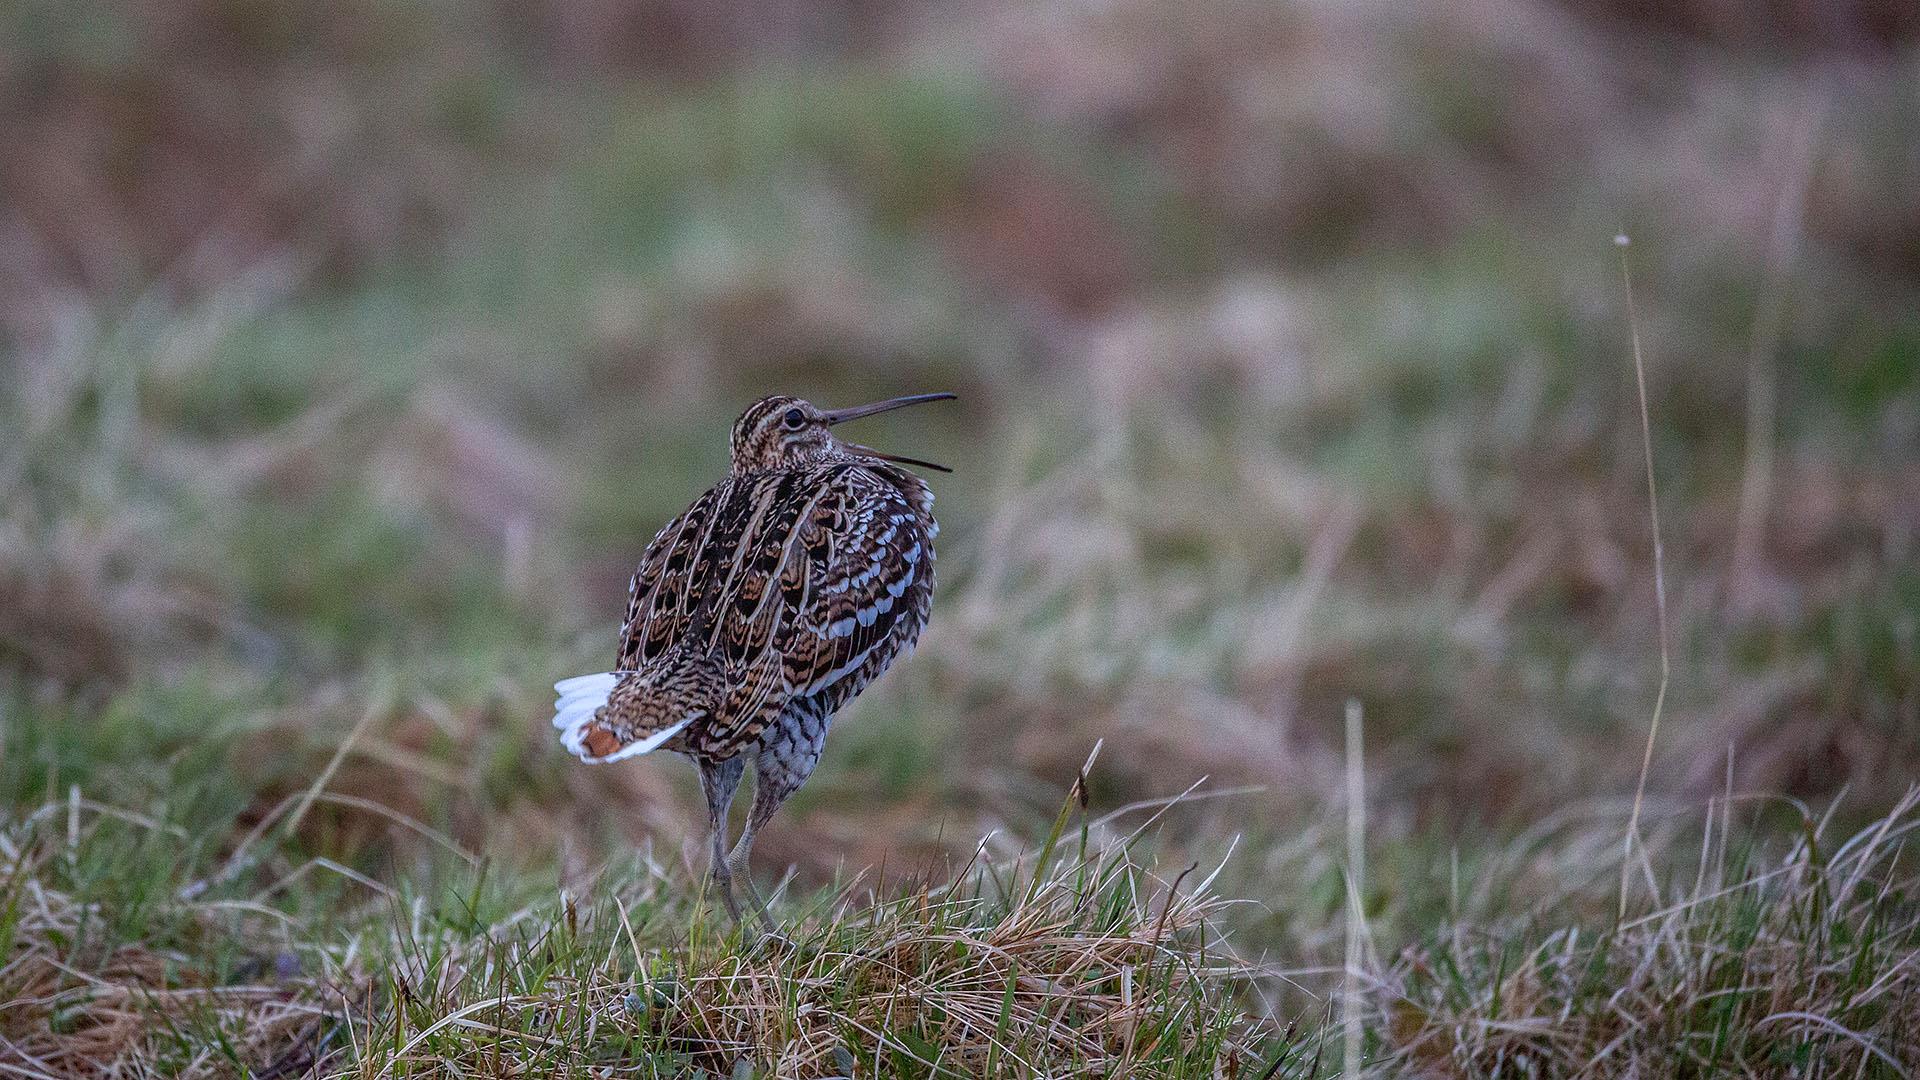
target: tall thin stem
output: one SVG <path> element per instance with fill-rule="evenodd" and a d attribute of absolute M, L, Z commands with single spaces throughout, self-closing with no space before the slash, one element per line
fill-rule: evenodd
<path fill-rule="evenodd" d="M 1627 903 L 1632 860 L 1650 767 L 1670 680 L 1670 657 L 1666 592 L 1664 582 L 1664 555 L 1651 436 L 1650 415 L 1642 347 L 1627 250 L 1631 239 L 1624 233 L 1616 237 L 1627 308 L 1630 336 L 1637 389 L 1652 536 L 1660 678 L 1623 849 L 1618 917 L 1624 919 Z"/>
<path fill-rule="evenodd" d="M 1342 1024 L 1344 1031 L 1343 1076 L 1350 1080 L 1360 1075 L 1362 1036 L 1360 1017 L 1360 972 L 1365 913 L 1363 896 L 1365 867 L 1364 843 L 1366 808 L 1363 751 L 1363 712 L 1359 700 L 1348 700 L 1345 713 L 1348 876 L 1348 907 L 1346 923 L 1346 954 L 1342 1008 Z"/>

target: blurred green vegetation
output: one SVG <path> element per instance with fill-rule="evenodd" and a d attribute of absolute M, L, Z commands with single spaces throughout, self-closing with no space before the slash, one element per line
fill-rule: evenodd
<path fill-rule="evenodd" d="M 586 771 L 551 745 L 546 686 L 607 662 L 630 568 L 652 532 L 722 474 L 727 425 L 748 400 L 778 390 L 837 404 L 935 388 L 961 393 L 958 408 L 875 418 L 860 439 L 940 461 L 941 589 L 921 650 L 844 714 L 818 774 L 762 848 L 809 889 L 884 865 L 878 892 L 972 852 L 982 835 L 1037 837 L 1096 740 L 1095 812 L 1208 785 L 1258 790 L 1177 808 L 1153 842 L 1170 866 L 1236 849 L 1233 888 L 1267 906 L 1222 915 L 1237 950 L 1302 969 L 1338 964 L 1344 877 L 1327 823 L 1343 803 L 1341 708 L 1364 704 L 1380 954 L 1457 931 L 1453 878 L 1485 881 L 1477 926 L 1536 918 L 1514 949 L 1611 913 L 1567 878 L 1576 855 L 1618 860 L 1589 836 L 1555 839 L 1561 874 L 1513 864 L 1532 827 L 1576 806 L 1619 828 L 1639 770 L 1657 673 L 1651 541 L 1617 232 L 1634 280 L 1666 545 L 1674 683 L 1648 789 L 1662 822 L 1732 791 L 1802 800 L 1855 825 L 1896 807 L 1920 762 L 1920 99 L 1912 18 L 1863 0 L 1812 21 L 1782 9 L 1504 1 L 1464 11 L 1218 3 L 1196 18 L 1164 4 L 750 9 L 736 4 L 296 5 L 274 2 L 10 7 L 0 18 L 0 107 L 13 143 L 0 174 L 0 802 L 19 823 L 79 796 L 168 824 L 201 866 L 319 779 L 347 801 L 317 803 L 280 856 L 289 867 L 320 857 L 402 893 L 446 878 L 445 851 L 370 807 L 398 813 L 492 859 L 504 906 L 642 845 L 663 863 L 697 864 L 698 792 L 673 761 Z M 238 965 L 138 890 L 183 849 L 128 836 L 70 882 L 133 939 Z M 1455 950 L 1466 974 L 1397 973 L 1403 998 L 1437 1015 L 1502 976 L 1499 951 Z M 355 921 L 356 885 L 329 877 L 270 897 L 313 927 Z M 1759 811 L 1729 826 L 1757 850 L 1786 851 L 1805 815 Z M 1689 885 L 1694 863 L 1664 847 L 1648 902 Z M 1369 1045 L 1419 1058 L 1388 1022 Z"/>

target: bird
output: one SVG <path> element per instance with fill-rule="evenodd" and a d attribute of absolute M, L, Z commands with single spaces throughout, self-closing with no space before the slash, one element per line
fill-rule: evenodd
<path fill-rule="evenodd" d="M 730 432 L 728 474 L 653 536 L 633 574 L 614 669 L 557 681 L 553 724 L 565 749 L 587 763 L 611 763 L 665 749 L 687 756 L 698 769 L 708 815 L 709 879 L 736 926 L 743 922 L 735 885 L 745 894 L 765 931 L 777 935 L 776 923 L 750 877 L 753 841 L 781 806 L 814 772 L 834 714 L 914 647 L 928 618 L 935 583 L 933 493 L 911 466 L 951 473 L 947 467 L 845 441 L 832 432 L 836 425 L 896 409 L 957 397 L 945 392 L 917 394 L 831 411 L 785 394 L 762 397 L 739 415 Z M 728 811 L 749 760 L 755 775 L 752 807 L 737 842 L 728 849 Z"/>

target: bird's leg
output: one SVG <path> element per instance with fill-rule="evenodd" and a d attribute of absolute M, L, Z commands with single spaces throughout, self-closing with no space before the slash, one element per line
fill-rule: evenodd
<path fill-rule="evenodd" d="M 742 754 L 721 762 L 699 762 L 699 768 L 703 792 L 707 800 L 710 832 L 710 878 L 736 926 L 741 923 L 741 913 L 732 889 L 732 876 L 726 846 L 728 811 L 743 774 L 745 762 Z"/>
<path fill-rule="evenodd" d="M 756 760 L 754 798 L 746 826 L 726 862 L 731 876 L 737 878 L 767 933 L 777 936 L 776 924 L 766 903 L 753 884 L 750 863 L 752 846 L 759 830 L 772 818 L 779 808 L 804 782 L 818 759 L 818 751 L 790 753 L 794 748 L 790 744 L 765 749 Z"/>
<path fill-rule="evenodd" d="M 758 818 L 761 801 L 759 795 L 760 789 L 756 788 L 754 814 L 726 861 L 728 873 L 739 880 L 743 890 L 766 932 L 770 934 L 777 933 L 776 924 L 766 903 L 753 883 L 750 866 L 750 858 L 755 829 L 754 818 Z"/>

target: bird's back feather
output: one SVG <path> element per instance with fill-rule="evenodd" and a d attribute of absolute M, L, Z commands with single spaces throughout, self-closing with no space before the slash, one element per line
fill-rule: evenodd
<path fill-rule="evenodd" d="M 653 539 L 634 574 L 618 667 L 641 677 L 666 665 L 701 662 L 703 685 L 718 688 L 704 713 L 682 700 L 675 705 L 696 714 L 659 745 L 724 759 L 753 741 L 792 701 L 813 697 L 831 714 L 913 644 L 927 616 L 933 583 L 932 495 L 917 476 L 873 459 L 834 456 L 791 469 L 735 474 L 704 494 Z M 618 739 L 610 755 L 651 738 L 679 716 L 658 708 L 657 695 L 623 694 L 623 688 L 646 680 L 622 677 L 594 707 L 579 744 L 587 749 L 602 729 Z"/>

